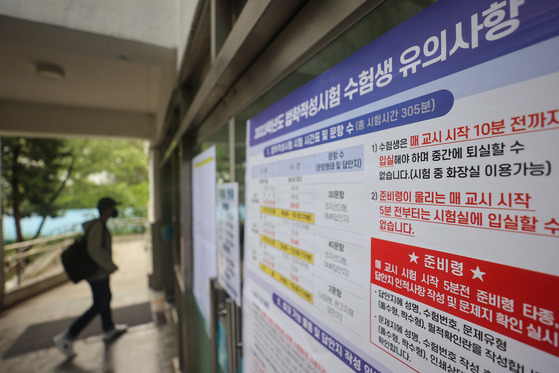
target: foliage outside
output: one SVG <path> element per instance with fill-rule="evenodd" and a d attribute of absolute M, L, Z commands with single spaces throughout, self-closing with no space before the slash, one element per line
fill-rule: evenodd
<path fill-rule="evenodd" d="M 24 239 L 21 233 L 21 219 L 29 216 L 56 217 L 65 210 L 87 208 L 95 208 L 99 198 L 109 196 L 122 203 L 119 207 L 121 217 L 146 217 L 149 197 L 148 166 L 148 154 L 146 142 L 136 141 L 68 139 L 64 140 L 16 138 L 2 137 L 2 195 L 3 213 L 15 217 L 17 238 L 18 242 Z M 41 227 L 34 236 L 39 237 Z"/>

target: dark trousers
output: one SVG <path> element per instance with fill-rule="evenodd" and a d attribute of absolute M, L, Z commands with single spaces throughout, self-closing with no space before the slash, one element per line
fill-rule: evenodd
<path fill-rule="evenodd" d="M 103 331 L 108 331 L 114 328 L 114 324 L 112 318 L 112 312 L 110 306 L 110 302 L 112 297 L 109 282 L 109 278 L 101 280 L 89 282 L 92 291 L 93 303 L 91 307 L 83 314 L 73 322 L 68 331 L 67 336 L 72 339 L 75 339 L 79 334 L 92 320 L 98 313 L 101 318 Z"/>

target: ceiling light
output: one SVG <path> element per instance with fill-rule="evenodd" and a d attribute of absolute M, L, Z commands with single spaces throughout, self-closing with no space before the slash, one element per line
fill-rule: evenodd
<path fill-rule="evenodd" d="M 61 80 L 65 78 L 65 72 L 63 68 L 58 65 L 50 63 L 44 62 L 40 62 L 35 64 L 35 73 L 39 76 L 46 79 L 55 80 Z"/>

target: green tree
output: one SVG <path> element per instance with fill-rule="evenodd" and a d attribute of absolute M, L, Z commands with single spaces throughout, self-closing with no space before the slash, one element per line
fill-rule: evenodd
<path fill-rule="evenodd" d="M 38 238 L 46 217 L 56 217 L 61 209 L 56 203 L 57 198 L 63 190 L 70 177 L 74 163 L 71 152 L 64 140 L 15 138 L 6 137 L 2 139 L 2 174 L 3 212 L 14 217 L 16 229 L 17 241 L 20 242 L 24 240 L 21 227 L 21 219 L 35 214 L 43 217 L 43 221 L 35 235 Z"/>
<path fill-rule="evenodd" d="M 90 140 L 72 140 L 68 142 L 73 150 L 75 164 L 72 178 L 60 196 L 59 203 L 67 209 L 95 207 L 98 198 L 107 195 L 123 203 L 123 213 L 126 209 L 136 216 L 146 216 L 149 197 L 148 166 L 148 150 L 146 142 L 136 141 L 88 139 Z"/>
<path fill-rule="evenodd" d="M 66 140 L 57 140 L 12 138 L 4 137 L 2 141 L 2 188 L 4 213 L 13 216 L 15 221 L 17 240 L 22 241 L 21 219 L 33 215 L 42 216 L 43 220 L 34 237 L 39 236 L 46 217 L 56 217 L 62 210 L 82 208 L 94 208 L 99 198 L 105 196 L 109 196 L 123 203 L 121 211 L 130 215 L 143 217 L 147 216 L 147 208 L 149 197 L 148 168 L 148 150 L 146 142 L 136 141 L 70 139 Z"/>

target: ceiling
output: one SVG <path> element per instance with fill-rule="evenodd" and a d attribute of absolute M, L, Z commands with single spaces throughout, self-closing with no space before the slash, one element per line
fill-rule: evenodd
<path fill-rule="evenodd" d="M 162 140 L 167 104 L 175 84 L 177 60 L 176 49 L 56 26 L 0 15 L 0 135 L 32 137 L 92 137 L 138 139 L 150 141 L 155 144 Z M 63 68 L 63 77 L 59 79 L 44 78 L 36 73 L 37 64 L 46 62 Z"/>

